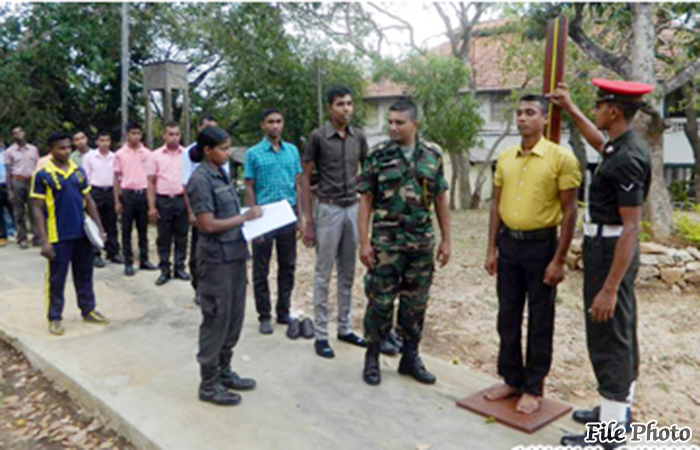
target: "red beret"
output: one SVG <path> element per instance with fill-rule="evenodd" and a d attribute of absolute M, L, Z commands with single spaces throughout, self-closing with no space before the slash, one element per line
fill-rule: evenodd
<path fill-rule="evenodd" d="M 617 96 L 625 96 L 636 97 L 653 92 L 654 86 L 642 83 L 623 81 L 602 79 L 598 78 L 593 78 L 591 81 L 593 85 L 597 87 L 606 94 L 613 94 Z"/>

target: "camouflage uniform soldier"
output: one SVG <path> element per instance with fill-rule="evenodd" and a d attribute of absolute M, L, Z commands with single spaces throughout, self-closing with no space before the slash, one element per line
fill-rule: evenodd
<path fill-rule="evenodd" d="M 400 101 L 391 106 L 389 111 L 389 127 L 391 140 L 378 145 L 365 161 L 359 188 L 361 199 L 358 223 L 361 244 L 360 257 L 363 264 L 369 269 L 365 279 L 365 291 L 369 301 L 364 320 L 365 334 L 368 343 L 363 378 L 367 384 L 376 385 L 380 383 L 379 346 L 391 329 L 395 297 L 399 295 L 398 330 L 404 342 L 398 373 L 412 376 L 420 382 L 431 384 L 437 380 L 423 365 L 418 355 L 418 350 L 434 267 L 434 237 L 431 208 L 434 203 L 442 237 L 437 258 L 441 267 L 447 263 L 450 255 L 449 208 L 446 192 L 448 188 L 443 172 L 442 155 L 438 149 L 417 140 L 417 108 L 411 101 Z M 367 238 L 371 214 L 372 216 L 372 239 Z"/>

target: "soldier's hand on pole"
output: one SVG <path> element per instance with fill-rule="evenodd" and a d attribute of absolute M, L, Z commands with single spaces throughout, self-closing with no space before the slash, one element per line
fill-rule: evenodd
<path fill-rule="evenodd" d="M 361 245 L 360 252 L 360 258 L 362 263 L 369 269 L 373 267 L 375 263 L 375 253 L 373 248 L 370 243 L 366 243 Z"/>
<path fill-rule="evenodd" d="M 562 108 L 563 109 L 568 111 L 571 104 L 571 100 L 569 91 L 566 83 L 558 83 L 556 89 L 550 93 L 546 94 L 545 97 L 553 104 Z"/>
<path fill-rule="evenodd" d="M 439 246 L 436 259 L 439 263 L 439 267 L 443 267 L 449 262 L 451 254 L 451 247 L 449 242 L 442 240 Z"/>
<path fill-rule="evenodd" d="M 545 271 L 544 284 L 554 287 L 564 280 L 565 274 L 564 263 L 559 262 L 554 260 L 550 262 Z"/>
<path fill-rule="evenodd" d="M 493 250 L 489 250 L 487 254 L 486 260 L 484 266 L 485 269 L 490 276 L 494 276 L 496 274 L 497 264 L 497 254 L 495 249 Z"/>
<path fill-rule="evenodd" d="M 607 322 L 612 319 L 615 309 L 617 301 L 617 292 L 609 289 L 603 288 L 596 295 L 592 305 L 588 312 L 594 322 Z"/>

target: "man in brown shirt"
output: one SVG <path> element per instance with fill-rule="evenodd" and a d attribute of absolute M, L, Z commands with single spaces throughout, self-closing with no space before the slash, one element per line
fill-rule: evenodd
<path fill-rule="evenodd" d="M 28 249 L 26 217 L 28 214 L 32 233 L 34 246 L 38 246 L 38 240 L 35 234 L 33 218 L 30 212 L 30 201 L 29 196 L 31 178 L 39 159 L 38 148 L 25 142 L 25 133 L 21 126 L 16 126 L 11 129 L 14 142 L 4 153 L 4 162 L 6 169 L 10 200 L 13 206 L 15 223 L 17 228 L 17 241 L 21 249 Z"/>
<path fill-rule="evenodd" d="M 314 279 L 315 347 L 318 355 L 330 359 L 335 355 L 328 343 L 327 325 L 329 320 L 328 304 L 328 292 L 333 266 L 337 262 L 338 280 L 338 339 L 356 345 L 365 346 L 365 340 L 353 333 L 350 325 L 351 293 L 354 276 L 358 233 L 357 229 L 358 199 L 356 180 L 360 165 L 367 154 L 368 146 L 363 131 L 349 125 L 354 108 L 351 90 L 346 87 L 334 87 L 327 92 L 327 104 L 330 120 L 310 134 L 303 157 L 302 198 L 305 219 L 304 242 L 307 247 L 316 245 L 317 255 Z M 314 216 L 310 185 L 311 173 L 316 169 L 319 175 L 318 206 Z"/>

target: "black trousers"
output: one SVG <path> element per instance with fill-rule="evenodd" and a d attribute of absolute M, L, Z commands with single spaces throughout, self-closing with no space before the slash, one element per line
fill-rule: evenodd
<path fill-rule="evenodd" d="M 28 240 L 28 232 L 26 219 L 28 216 L 29 226 L 34 240 L 37 239 L 35 232 L 34 220 L 31 203 L 29 196 L 31 190 L 30 181 L 18 180 L 8 180 L 12 185 L 12 195 L 13 215 L 17 232 L 17 244 Z"/>
<path fill-rule="evenodd" d="M 269 269 L 273 246 L 276 246 L 278 265 L 278 300 L 276 306 L 276 314 L 278 318 L 289 315 L 291 303 L 291 296 L 294 285 L 294 281 L 296 261 L 296 224 L 294 223 L 264 235 L 262 242 L 255 241 L 253 245 L 253 268 L 254 292 L 256 307 L 260 321 L 271 319 L 271 307 L 269 286 L 268 281 Z"/>
<path fill-rule="evenodd" d="M 191 231 L 189 261 L 189 268 L 192 280 L 191 279 L 191 284 L 195 291 L 197 291 L 199 274 L 197 268 L 197 253 L 196 251 L 198 239 L 198 229 L 195 227 L 191 227 Z"/>
<path fill-rule="evenodd" d="M 48 285 L 46 290 L 49 320 L 61 320 L 64 306 L 64 293 L 68 269 L 72 267 L 72 274 L 79 307 L 83 317 L 95 309 L 95 297 L 93 287 L 93 246 L 87 238 L 81 238 L 52 244 L 56 255 L 53 261 L 48 261 Z"/>
<path fill-rule="evenodd" d="M 589 353 L 598 384 L 598 389 L 601 396 L 613 401 L 626 402 L 632 382 L 638 378 L 639 354 L 637 338 L 637 312 L 634 285 L 639 263 L 639 248 L 635 252 L 635 256 L 622 281 L 617 294 L 617 302 L 613 317 L 610 321 L 603 323 L 593 322 L 588 313 L 597 293 L 602 289 L 612 264 L 617 238 L 586 237 L 584 241 L 584 309 L 586 321 L 586 334 Z"/>
<path fill-rule="evenodd" d="M 12 212 L 12 207 L 9 201 L 8 191 L 7 186 L 4 182 L 0 186 L 0 239 L 7 239 L 7 232 L 5 220 L 5 211 L 7 211 L 11 216 Z"/>
<path fill-rule="evenodd" d="M 227 263 L 220 261 L 212 261 L 200 257 L 198 266 L 199 274 L 199 283 L 198 292 L 203 319 L 199 330 L 199 348 L 197 359 L 201 367 L 206 370 L 214 370 L 221 367 L 227 367 L 231 360 L 232 350 L 240 338 L 245 313 L 246 293 L 246 263 L 245 259 Z"/>
<path fill-rule="evenodd" d="M 102 224 L 107 234 L 107 239 L 105 245 L 106 258 L 110 259 L 116 256 L 120 253 L 117 225 L 117 216 L 115 210 L 113 191 L 112 187 L 105 188 L 93 186 L 91 190 L 92 197 L 96 204 Z M 95 251 L 99 255 L 99 249 Z"/>
<path fill-rule="evenodd" d="M 122 239 L 125 263 L 127 265 L 132 265 L 134 261 L 131 238 L 132 230 L 135 221 L 138 234 L 138 241 L 140 262 L 148 261 L 148 204 L 145 190 L 123 190 L 121 200 L 123 208 L 122 217 Z"/>
<path fill-rule="evenodd" d="M 162 271 L 169 272 L 171 267 L 170 256 L 174 241 L 174 266 L 176 270 L 184 270 L 187 250 L 188 214 L 183 195 L 175 198 L 163 196 L 157 196 L 156 201 L 156 206 L 159 213 L 159 218 L 157 224 L 158 231 L 157 246 L 160 262 L 159 266 Z"/>
<path fill-rule="evenodd" d="M 543 283 L 546 269 L 556 252 L 557 240 L 555 236 L 545 240 L 517 240 L 502 231 L 498 236 L 498 261 L 497 288 L 499 300 L 498 327 L 500 346 L 498 361 L 498 371 L 508 385 L 533 395 L 542 395 L 543 383 L 551 365 L 556 289 Z M 525 362 L 523 362 L 521 328 L 526 299 L 528 307 L 527 348 Z"/>

